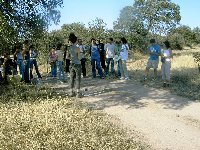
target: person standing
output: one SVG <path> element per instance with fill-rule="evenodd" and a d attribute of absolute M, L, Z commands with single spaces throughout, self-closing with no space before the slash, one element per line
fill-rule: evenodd
<path fill-rule="evenodd" d="M 123 37 L 122 36 L 121 41 L 122 45 L 120 55 L 121 60 L 120 58 L 119 62 L 120 66 L 121 78 L 120 78 L 121 80 L 126 79 L 124 80 L 129 80 L 128 71 L 127 72 L 127 67 L 126 63 L 128 58 L 128 53 L 129 47 L 127 43 L 127 40 Z"/>
<path fill-rule="evenodd" d="M 42 77 L 39 71 L 37 62 L 36 57 L 37 59 L 38 54 L 33 45 L 30 45 L 29 50 L 30 48 L 30 79 L 33 79 L 33 75 L 32 70 L 33 72 L 33 66 L 34 66 L 36 73 L 38 77 L 38 79 L 41 79 Z"/>
<path fill-rule="evenodd" d="M 53 48 L 50 50 L 49 57 L 49 63 L 51 66 L 51 74 L 54 79 L 57 75 L 57 64 L 56 66 L 57 58 L 57 54 L 55 48 Z"/>
<path fill-rule="evenodd" d="M 109 42 L 106 44 L 104 48 L 106 52 L 106 61 L 107 65 L 106 70 L 106 75 L 110 74 L 109 73 L 109 67 L 111 63 L 111 73 L 113 76 L 115 72 L 114 67 L 114 60 L 113 60 L 115 53 L 115 46 L 113 42 L 113 38 L 109 38 Z"/>
<path fill-rule="evenodd" d="M 163 87 L 169 87 L 170 85 L 170 81 L 171 65 L 171 60 L 173 57 L 173 56 L 172 52 L 170 48 L 170 44 L 169 41 L 165 41 L 164 44 L 164 48 L 161 53 L 161 59 L 162 65 L 161 67 L 162 73 Z"/>
<path fill-rule="evenodd" d="M 63 80 L 64 81 L 65 80 L 64 65 L 64 60 L 63 62 L 64 58 L 64 48 L 60 42 L 57 46 L 56 55 L 57 53 L 57 63 L 56 61 L 57 67 L 59 72 L 58 73 L 59 80 Z"/>
<path fill-rule="evenodd" d="M 29 44 L 29 40 L 25 40 L 23 46 L 23 50 L 22 55 L 24 62 L 25 65 L 24 78 L 25 83 L 30 83 L 30 59 Z"/>
<path fill-rule="evenodd" d="M 106 72 L 106 68 L 105 59 L 105 55 L 106 57 L 105 52 L 104 45 L 102 39 L 98 39 L 96 43 L 97 43 L 97 47 L 99 48 L 100 53 L 100 57 L 101 67 L 103 68 L 104 72 Z"/>
<path fill-rule="evenodd" d="M 16 61 L 16 62 L 19 67 L 19 69 L 21 77 L 21 82 L 25 80 L 24 79 L 25 66 L 22 55 L 21 46 L 22 45 L 17 45 L 15 48 L 14 58 L 15 56 L 17 60 Z"/>
<path fill-rule="evenodd" d="M 82 72 L 84 79 L 86 76 L 86 67 L 85 63 L 86 65 L 85 51 L 85 47 L 82 43 L 82 39 L 78 39 L 78 43 L 77 46 L 79 47 L 80 51 L 81 62 Z"/>
<path fill-rule="evenodd" d="M 114 61 L 116 61 L 117 67 L 117 75 L 119 79 L 121 77 L 120 66 L 120 62 L 121 56 L 120 58 L 120 53 L 122 49 L 122 46 L 121 41 L 117 40 L 115 43 L 115 54 Z"/>
<path fill-rule="evenodd" d="M 161 53 L 161 49 L 159 45 L 157 44 L 156 43 L 155 39 L 151 39 L 150 42 L 150 46 L 148 48 L 149 57 L 146 68 L 145 73 L 144 81 L 145 80 L 147 80 L 149 73 L 150 68 L 153 68 L 154 70 L 154 79 L 158 78 L 157 77 L 157 70 L 159 62 L 159 57 Z"/>
<path fill-rule="evenodd" d="M 80 50 L 76 43 L 77 42 L 77 38 L 74 33 L 70 33 L 69 37 L 69 41 L 71 45 L 70 46 L 71 65 L 70 66 L 70 92 L 69 96 L 72 97 L 76 95 L 77 99 L 78 98 L 82 97 L 82 95 L 80 91 L 81 75 L 81 61 Z M 75 94 L 74 87 L 76 88 L 76 92 Z M 75 83 L 76 81 L 76 85 Z"/>
<path fill-rule="evenodd" d="M 102 69 L 100 63 L 100 52 L 98 47 L 94 38 L 92 38 L 91 41 L 92 43 L 90 44 L 92 44 L 90 48 L 91 63 L 92 67 L 92 72 L 93 78 L 96 78 L 96 67 L 98 70 L 98 72 L 100 76 L 100 78 L 104 78 L 103 75 Z"/>
<path fill-rule="evenodd" d="M 65 71 L 68 77 L 69 77 L 70 69 L 70 57 L 69 46 L 65 46 L 64 51 L 65 67 Z"/>

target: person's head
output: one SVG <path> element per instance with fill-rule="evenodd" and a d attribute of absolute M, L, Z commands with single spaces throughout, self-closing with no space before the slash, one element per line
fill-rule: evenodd
<path fill-rule="evenodd" d="M 109 38 L 109 43 L 113 43 L 113 38 Z"/>
<path fill-rule="evenodd" d="M 127 41 L 125 37 L 122 37 L 121 40 L 122 44 L 127 44 Z"/>
<path fill-rule="evenodd" d="M 34 46 L 32 45 L 30 45 L 29 49 L 32 50 L 34 49 Z"/>
<path fill-rule="evenodd" d="M 168 42 L 167 40 L 163 42 L 164 46 L 168 49 L 170 48 L 170 45 L 169 40 Z"/>
<path fill-rule="evenodd" d="M 4 58 L 7 58 L 7 60 L 10 56 L 6 51 L 4 54 Z"/>
<path fill-rule="evenodd" d="M 29 50 L 29 40 L 26 39 L 23 44 L 23 49 L 25 50 Z"/>
<path fill-rule="evenodd" d="M 94 46 L 96 44 L 96 40 L 93 38 L 92 37 L 91 42 Z"/>
<path fill-rule="evenodd" d="M 74 33 L 70 33 L 69 37 L 68 38 L 69 41 L 74 44 L 76 43 L 77 39 L 76 35 Z"/>
<path fill-rule="evenodd" d="M 154 39 L 150 39 L 150 44 L 155 44 L 156 42 L 156 40 Z"/>
<path fill-rule="evenodd" d="M 58 43 L 56 47 L 57 50 L 61 50 L 62 44 L 63 43 Z"/>
<path fill-rule="evenodd" d="M 78 44 L 81 45 L 82 45 L 82 39 L 80 37 L 78 40 Z"/>
<path fill-rule="evenodd" d="M 16 44 L 15 48 L 14 46 L 15 51 L 19 52 L 21 48 L 21 44 Z"/>
<path fill-rule="evenodd" d="M 115 43 L 116 45 L 120 45 L 121 41 L 120 43 L 120 40 L 116 40 Z"/>
<path fill-rule="evenodd" d="M 96 44 L 99 44 L 100 42 L 100 40 L 98 38 L 96 41 Z"/>
<path fill-rule="evenodd" d="M 100 40 L 100 43 L 104 43 L 104 39 L 102 38 L 98 39 Z"/>

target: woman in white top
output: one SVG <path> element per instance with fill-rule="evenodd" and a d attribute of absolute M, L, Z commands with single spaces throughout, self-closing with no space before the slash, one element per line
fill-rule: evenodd
<path fill-rule="evenodd" d="M 173 58 L 172 51 L 170 49 L 170 45 L 169 41 L 165 41 L 164 44 L 164 49 L 162 50 L 161 57 L 162 66 L 161 67 L 162 71 L 163 87 L 169 87 L 170 83 L 170 77 L 171 69 L 170 71 L 171 67 L 171 59 Z"/>
<path fill-rule="evenodd" d="M 124 80 L 129 80 L 129 78 L 126 64 L 128 57 L 128 53 L 129 47 L 127 43 L 127 40 L 123 37 L 122 39 L 121 37 L 122 46 L 120 54 L 120 58 L 121 58 L 119 63 L 120 65 L 121 78 L 119 79 L 123 80 L 126 79 Z"/>

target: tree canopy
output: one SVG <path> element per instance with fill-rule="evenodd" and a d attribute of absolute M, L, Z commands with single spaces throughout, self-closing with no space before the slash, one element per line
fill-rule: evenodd
<path fill-rule="evenodd" d="M 60 18 L 59 6 L 60 7 L 62 7 L 63 1 L 64 0 L 1 0 L 0 3 L 0 41 L 3 41 L 3 43 L 9 45 L 15 41 L 15 39 L 40 37 L 42 36 L 42 32 L 48 29 L 48 25 L 52 23 L 58 23 Z"/>

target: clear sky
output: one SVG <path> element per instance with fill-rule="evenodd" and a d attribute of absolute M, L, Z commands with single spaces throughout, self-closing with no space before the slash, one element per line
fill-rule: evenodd
<path fill-rule="evenodd" d="M 89 21 L 95 20 L 96 17 L 103 19 L 106 24 L 107 24 L 107 28 L 111 29 L 113 26 L 113 22 L 116 21 L 119 16 L 120 12 L 121 9 L 126 6 L 132 6 L 133 4 L 133 0 L 63 0 L 64 2 L 63 7 L 61 10 L 61 16 L 59 25 L 53 25 L 49 27 L 49 30 L 60 29 L 63 24 L 66 24 L 75 22 L 79 22 L 83 23 L 87 26 Z M 200 27 L 200 0 L 170 0 L 173 2 L 179 5 L 182 18 L 180 23 L 186 25 L 190 26 L 192 28 L 196 27 Z"/>

